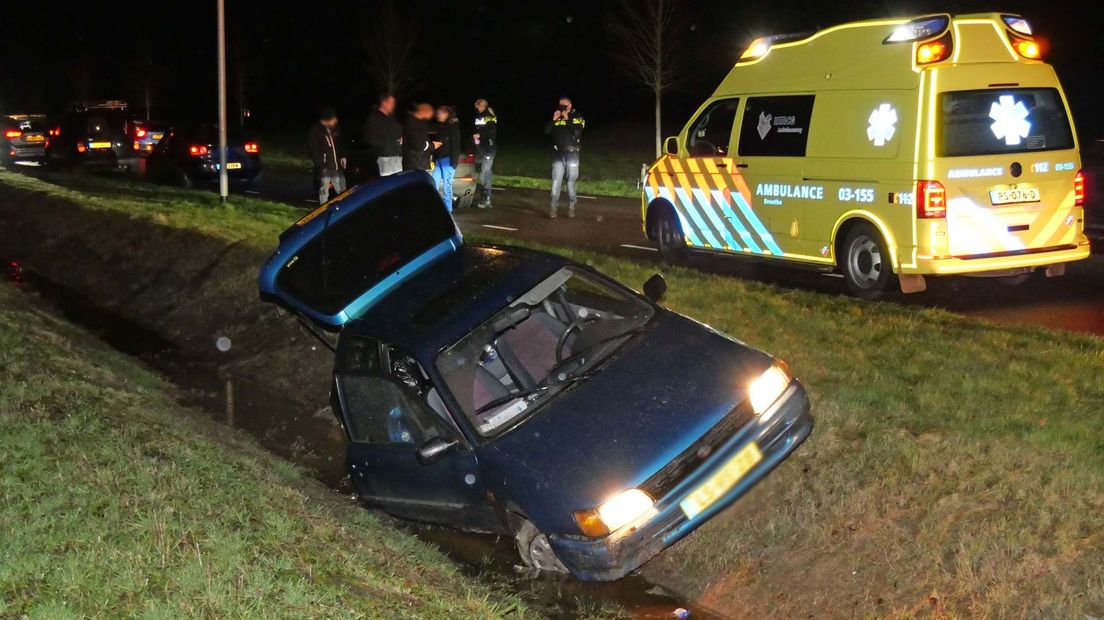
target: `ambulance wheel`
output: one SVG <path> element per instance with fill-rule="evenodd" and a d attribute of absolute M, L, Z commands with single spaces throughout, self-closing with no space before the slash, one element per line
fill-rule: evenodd
<path fill-rule="evenodd" d="M 843 262 L 841 266 L 848 290 L 854 296 L 861 299 L 870 300 L 878 299 L 890 290 L 894 278 L 888 250 L 882 237 L 873 226 L 864 222 L 855 225 L 847 234 L 844 241 L 842 256 Z"/>
<path fill-rule="evenodd" d="M 670 209 L 664 209 L 656 218 L 654 235 L 662 262 L 666 264 L 673 264 L 684 258 L 686 251 L 686 245 L 685 238 L 677 221 Z"/>
<path fill-rule="evenodd" d="M 568 572 L 553 550 L 547 536 L 541 532 L 529 521 L 523 519 L 515 535 L 518 551 L 522 561 L 525 566 L 543 571 L 562 573 Z"/>

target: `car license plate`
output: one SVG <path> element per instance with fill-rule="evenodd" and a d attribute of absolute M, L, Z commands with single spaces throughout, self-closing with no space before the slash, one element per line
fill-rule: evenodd
<path fill-rule="evenodd" d="M 1028 189 L 1016 189 L 996 190 L 990 191 L 991 204 L 996 205 L 1017 204 L 1039 202 L 1041 198 L 1039 189 L 1034 188 Z"/>
<path fill-rule="evenodd" d="M 691 519 L 700 514 L 730 490 L 755 466 L 762 461 L 763 456 L 757 444 L 753 441 L 739 452 L 701 485 L 680 502 L 680 507 L 686 516 Z"/>
<path fill-rule="evenodd" d="M 112 142 L 91 142 L 89 146 L 93 149 L 108 149 L 112 148 Z"/>
<path fill-rule="evenodd" d="M 26 141 L 30 143 L 36 143 L 44 141 L 44 136 L 40 135 L 26 135 Z"/>
<path fill-rule="evenodd" d="M 232 170 L 241 169 L 242 165 L 241 163 L 237 162 L 231 162 L 227 163 L 227 170 Z"/>

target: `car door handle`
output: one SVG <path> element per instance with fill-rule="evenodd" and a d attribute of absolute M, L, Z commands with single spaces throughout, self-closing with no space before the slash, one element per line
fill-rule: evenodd
<path fill-rule="evenodd" d="M 727 162 L 719 161 L 720 162 L 716 162 L 716 166 L 719 168 L 727 168 L 728 166 Z"/>
<path fill-rule="evenodd" d="M 737 168 L 742 169 L 746 169 L 750 166 L 748 164 L 744 163 L 738 163 L 736 166 Z"/>

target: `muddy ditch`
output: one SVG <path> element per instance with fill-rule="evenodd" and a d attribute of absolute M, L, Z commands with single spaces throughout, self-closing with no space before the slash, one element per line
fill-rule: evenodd
<path fill-rule="evenodd" d="M 266 448 L 296 463 L 339 493 L 352 497 L 352 488 L 344 471 L 345 435 L 328 407 L 328 396 L 332 354 L 290 316 L 256 297 L 256 274 L 267 253 L 244 242 L 236 243 L 119 214 L 86 209 L 69 201 L 13 190 L 0 196 L 0 252 L 10 278 L 18 280 L 25 291 L 40 296 L 63 317 L 99 335 L 109 345 L 150 365 L 179 387 L 186 401 L 209 412 L 213 417 L 255 436 Z M 536 608 L 556 616 L 598 611 L 611 603 L 641 618 L 716 616 L 637 574 L 609 584 L 584 584 L 568 578 L 524 575 L 515 568 L 516 556 L 512 539 L 464 533 L 445 528 L 396 521 L 396 525 L 441 548 L 468 572 L 518 592 Z"/>

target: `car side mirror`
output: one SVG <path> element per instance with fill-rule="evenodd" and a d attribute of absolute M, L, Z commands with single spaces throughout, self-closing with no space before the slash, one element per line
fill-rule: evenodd
<path fill-rule="evenodd" d="M 667 154 L 674 155 L 678 155 L 680 147 L 679 142 L 679 138 L 676 136 L 672 136 L 667 138 L 666 137 L 664 149 Z"/>
<path fill-rule="evenodd" d="M 654 303 L 659 303 L 664 296 L 667 290 L 667 285 L 664 277 L 660 274 L 656 273 L 649 278 L 643 285 L 643 292 L 645 296 Z"/>
<path fill-rule="evenodd" d="M 417 451 L 417 458 L 422 465 L 429 465 L 438 461 L 459 447 L 460 443 L 457 439 L 446 439 L 441 437 L 437 437 L 426 441 Z"/>

